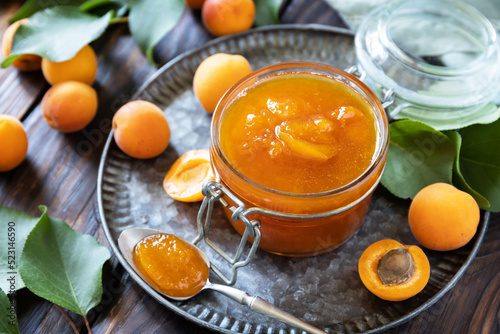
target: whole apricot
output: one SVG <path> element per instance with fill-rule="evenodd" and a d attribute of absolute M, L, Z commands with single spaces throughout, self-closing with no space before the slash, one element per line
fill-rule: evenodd
<path fill-rule="evenodd" d="M 381 299 L 392 301 L 401 301 L 409 298 L 417 294 L 424 289 L 428 282 L 430 275 L 430 264 L 426 255 L 419 247 L 411 245 L 403 245 L 395 240 L 387 239 L 376 241 L 365 250 L 358 261 L 358 270 L 360 278 L 365 287 Z"/>
<path fill-rule="evenodd" d="M 91 85 L 94 81 L 96 76 L 98 63 L 97 62 L 97 58 L 95 53 L 91 46 L 86 45 L 72 58 L 66 61 L 60 62 L 54 62 L 44 58 L 41 65 L 43 74 L 45 78 L 50 84 L 55 85 L 55 84 L 67 81 L 79 81 Z"/>
<path fill-rule="evenodd" d="M 428 186 L 419 191 L 412 201 L 409 211 L 409 225 L 416 239 L 426 248 L 439 251 L 447 251 L 456 249 L 461 247 L 468 243 L 476 233 L 480 218 L 480 210 L 477 203 L 471 195 L 456 188 L 450 184 L 442 183 L 436 183 Z"/>
<path fill-rule="evenodd" d="M 253 25 L 256 10 L 254 2 L 251 0 L 206 0 L 203 5 L 202 10 L 202 19 L 205 26 L 214 36 L 221 36 L 241 32 L 249 29 Z"/>
<path fill-rule="evenodd" d="M 81 82 L 69 81 L 57 84 L 51 87 L 44 96 L 41 104 L 42 110 L 42 114 L 47 123 L 52 128 L 67 133 L 79 131 L 86 127 L 96 115 L 98 104 L 97 92 L 90 86 Z"/>
<path fill-rule="evenodd" d="M 206 0 L 185 0 L 186 3 L 188 7 L 190 7 L 192 9 L 201 9 L 205 1 Z"/>
<path fill-rule="evenodd" d="M 193 80 L 193 89 L 196 96 L 207 112 L 213 113 L 217 104 L 226 91 L 239 80 L 253 71 L 247 59 L 240 55 L 233 55 L 222 53 L 217 53 L 203 60 L 195 72 Z"/>
<path fill-rule="evenodd" d="M 26 54 L 17 58 L 12 64 L 15 67 L 22 71 L 30 71 L 39 70 L 41 67 L 42 58 L 40 56 L 33 54 Z M 3 52 L 6 57 L 10 56 L 13 43 L 14 36 L 20 26 L 28 21 L 28 18 L 26 18 L 15 22 L 8 27 L 4 33 L 2 40 L 2 48 Z"/>
<path fill-rule="evenodd" d="M 20 121 L 14 117 L 7 115 L 0 115 L 0 172 L 3 172 L 11 170 L 19 165 L 24 159 L 26 155 L 28 146 L 28 141 L 26 133 Z"/>
<path fill-rule="evenodd" d="M 145 159 L 156 157 L 164 151 L 168 145 L 170 138 L 170 129 L 167 121 L 161 109 L 152 103 L 140 100 L 136 100 L 123 105 L 115 114 L 113 118 L 112 125 L 114 133 L 114 138 L 119 148 L 125 153 L 134 158 Z"/>

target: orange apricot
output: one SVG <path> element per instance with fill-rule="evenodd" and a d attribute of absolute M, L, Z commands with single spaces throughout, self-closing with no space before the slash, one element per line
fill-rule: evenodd
<path fill-rule="evenodd" d="M 401 301 L 409 298 L 419 293 L 426 285 L 430 276 L 430 265 L 426 255 L 419 247 L 413 245 L 409 246 L 403 245 L 394 240 L 386 239 L 375 242 L 364 251 L 359 260 L 358 267 L 359 276 L 365 287 L 381 299 L 392 301 Z"/>
<path fill-rule="evenodd" d="M 420 190 L 414 198 L 410 206 L 408 219 L 410 227 L 416 239 L 426 248 L 439 251 L 447 251 L 456 249 L 465 245 L 472 239 L 476 232 L 480 219 L 480 210 L 478 204 L 471 195 L 456 188 L 450 184 L 442 183 L 435 183 Z"/>
<path fill-rule="evenodd" d="M 188 7 L 190 7 L 192 9 L 201 9 L 205 1 L 206 0 L 185 0 L 186 3 Z"/>
<path fill-rule="evenodd" d="M 122 151 L 132 157 L 140 159 L 147 159 L 155 157 L 161 154 L 167 148 L 170 138 L 170 129 L 167 121 L 161 109 L 152 103 L 140 100 L 136 100 L 123 105 L 115 114 L 113 118 L 112 125 L 114 133 L 114 138 L 117 144 Z"/>
<path fill-rule="evenodd" d="M 96 114 L 98 106 L 98 100 L 96 91 L 90 86 L 81 82 L 71 81 L 55 84 L 45 93 L 41 104 L 43 117 L 49 126 L 54 129 L 67 133 L 79 131 L 86 127 L 92 120 Z"/>
<path fill-rule="evenodd" d="M 210 113 L 213 113 L 217 104 L 226 91 L 239 80 L 252 72 L 251 66 L 246 58 L 240 55 L 234 55 L 222 53 L 218 53 L 208 57 L 202 61 L 195 72 L 193 80 L 193 89 L 196 96 L 206 111 Z"/>
<path fill-rule="evenodd" d="M 256 10 L 254 2 L 251 0 L 206 0 L 203 5 L 202 10 L 202 19 L 205 26 L 214 36 L 221 36 L 241 32 L 249 29 L 253 25 Z"/>
<path fill-rule="evenodd" d="M 171 167 L 164 178 L 163 187 L 169 196 L 177 200 L 185 202 L 194 202 L 203 200 L 202 188 L 203 184 L 211 180 L 216 180 L 211 167 L 209 151 L 206 149 L 199 149 L 197 150 L 191 150 L 182 155 Z"/>
<path fill-rule="evenodd" d="M 44 58 L 41 65 L 43 74 L 46 80 L 52 85 L 67 81 L 79 81 L 91 85 L 94 81 L 96 76 L 98 63 L 97 62 L 97 58 L 95 53 L 91 46 L 86 45 L 72 58 L 66 61 L 60 62 L 54 62 Z"/>
<path fill-rule="evenodd" d="M 19 165 L 24 159 L 26 155 L 28 146 L 28 141 L 26 133 L 20 121 L 16 118 L 12 116 L 2 114 L 0 117 L 0 172 L 10 171 Z"/>
<path fill-rule="evenodd" d="M 17 58 L 12 64 L 15 67 L 22 71 L 30 71 L 39 70 L 41 67 L 42 58 L 40 56 L 33 54 L 26 54 Z M 4 55 L 7 57 L 11 54 L 12 45 L 13 45 L 14 36 L 20 26 L 28 21 L 28 18 L 26 18 L 15 22 L 8 27 L 4 33 L 2 40 L 2 47 Z"/>

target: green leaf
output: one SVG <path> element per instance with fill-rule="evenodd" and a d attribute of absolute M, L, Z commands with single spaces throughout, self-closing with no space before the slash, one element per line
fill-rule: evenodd
<path fill-rule="evenodd" d="M 111 12 L 102 17 L 99 17 L 81 12 L 77 7 L 62 6 L 46 9 L 33 15 L 27 23 L 21 26 L 15 34 L 10 57 L 6 58 L 1 65 L 4 68 L 8 66 L 18 57 L 23 54 L 36 54 L 53 61 L 58 62 L 64 61 L 70 59 L 83 47 L 99 37 L 105 30 L 109 24 Z"/>
<path fill-rule="evenodd" d="M 53 1 L 29 0 L 24 3 L 24 4 L 14 15 L 9 21 L 12 23 L 21 19 L 29 17 L 35 13 L 41 10 L 52 7 L 58 6 L 63 4 L 69 6 L 79 6 L 89 0 L 75 0 Z"/>
<path fill-rule="evenodd" d="M 100 16 L 104 15 L 110 11 L 112 11 L 115 13 L 114 17 L 121 17 L 125 14 L 128 9 L 128 4 L 126 1 L 116 0 L 88 0 L 79 7 L 80 10 L 86 12 L 96 15 Z"/>
<path fill-rule="evenodd" d="M 384 186 L 395 195 L 402 198 L 413 198 L 419 190 L 430 184 L 438 182 L 452 183 L 452 171 L 455 155 L 455 147 L 452 141 L 445 135 L 429 126 L 419 122 L 407 120 L 393 122 L 390 126 L 390 140 L 386 166 L 381 181 Z"/>
<path fill-rule="evenodd" d="M 38 219 L 16 209 L 0 206 L 0 288 L 7 293 L 21 289 L 25 286 L 21 278 L 17 272 L 21 253 L 28 235 L 37 223 Z M 14 289 L 9 283 L 14 282 Z"/>
<path fill-rule="evenodd" d="M 17 317 L 14 306 L 10 301 L 6 294 L 0 288 L 0 333 L 9 334 L 19 334 L 19 330 L 18 326 Z"/>
<path fill-rule="evenodd" d="M 140 48 L 146 55 L 149 62 L 154 65 L 153 54 L 153 47 L 174 27 L 181 16 L 185 6 L 185 0 L 134 0 L 130 3 L 129 22 L 129 27 L 133 37 Z"/>
<path fill-rule="evenodd" d="M 489 211 L 500 212 L 500 156 L 499 152 L 500 142 L 500 119 L 493 123 L 482 125 L 473 125 L 458 131 L 462 138 L 462 145 L 460 153 L 460 167 L 464 178 L 470 186 L 485 197 L 490 203 Z"/>
<path fill-rule="evenodd" d="M 102 267 L 104 263 L 110 256 L 109 251 L 101 245 L 90 235 L 83 235 L 74 230 L 63 221 L 48 217 L 46 207 L 40 207 L 43 213 L 39 221 L 27 238 L 20 260 L 19 271 L 28 289 L 37 295 L 84 317 L 90 309 L 98 305 L 102 297 Z"/>
<path fill-rule="evenodd" d="M 460 169 L 460 153 L 462 142 L 462 138 L 458 132 L 454 131 L 448 131 L 444 132 L 452 141 L 455 145 L 456 149 L 456 153 L 453 170 L 453 175 L 452 179 L 453 181 L 453 185 L 459 189 L 468 193 L 473 196 L 476 201 L 480 207 L 485 208 L 490 207 L 490 204 L 486 198 L 470 187 L 470 186 L 464 178 L 462 173 Z"/>
<path fill-rule="evenodd" d="M 283 0 L 255 0 L 256 12 L 255 20 L 254 24 L 257 26 L 263 26 L 276 24 L 280 24 L 279 15 L 279 11 L 282 4 Z"/>

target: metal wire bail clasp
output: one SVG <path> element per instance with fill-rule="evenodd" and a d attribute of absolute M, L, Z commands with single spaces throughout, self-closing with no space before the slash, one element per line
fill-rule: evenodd
<path fill-rule="evenodd" d="M 237 272 L 238 268 L 245 266 L 251 262 L 254 257 L 261 238 L 260 227 L 260 222 L 257 220 L 250 220 L 247 216 L 248 213 L 244 203 L 221 184 L 215 181 L 210 181 L 203 185 L 202 192 L 205 197 L 202 203 L 197 217 L 198 235 L 192 243 L 196 244 L 202 240 L 215 251 L 226 261 L 231 265 L 231 278 L 226 277 L 219 268 L 211 263 L 211 268 L 218 277 L 227 285 L 232 285 L 236 282 Z M 219 201 L 224 207 L 229 209 L 232 213 L 232 220 L 237 221 L 239 220 L 245 224 L 245 229 L 234 257 L 232 257 L 219 248 L 209 237 L 214 204 Z M 245 259 L 241 260 L 247 242 L 249 237 L 254 238 L 250 249 Z M 229 198 L 236 206 L 231 206 L 222 196 Z"/>
<path fill-rule="evenodd" d="M 391 107 L 394 107 L 395 103 L 396 95 L 394 89 L 390 88 L 391 89 L 383 88 L 382 87 L 381 92 L 382 96 L 380 100 L 382 106 L 389 118 L 389 119 L 393 119 L 401 110 L 410 105 L 406 103 L 395 107 L 394 110 L 390 111 Z M 360 69 L 358 65 L 354 65 L 344 70 L 353 75 L 359 79 L 359 80 L 364 81 L 365 77 L 366 77 L 366 73 Z"/>

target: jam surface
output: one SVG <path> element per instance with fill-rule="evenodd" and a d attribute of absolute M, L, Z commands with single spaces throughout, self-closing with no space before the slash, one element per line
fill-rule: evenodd
<path fill-rule="evenodd" d="M 272 189 L 292 193 L 317 193 L 335 189 L 349 183 L 359 177 L 370 165 L 375 151 L 377 132 L 371 108 L 363 98 L 342 82 L 322 75 L 298 73 L 284 76 L 277 75 L 262 81 L 244 91 L 227 109 L 221 124 L 220 137 L 221 149 L 231 165 L 250 180 Z"/>
<path fill-rule="evenodd" d="M 135 265 L 148 280 L 150 284 L 159 291 L 169 296 L 176 297 L 188 297 L 194 295 L 201 290 L 206 283 L 209 275 L 209 268 L 195 247 L 173 235 L 160 233 L 148 236 L 143 239 L 135 246 L 133 256 Z"/>

